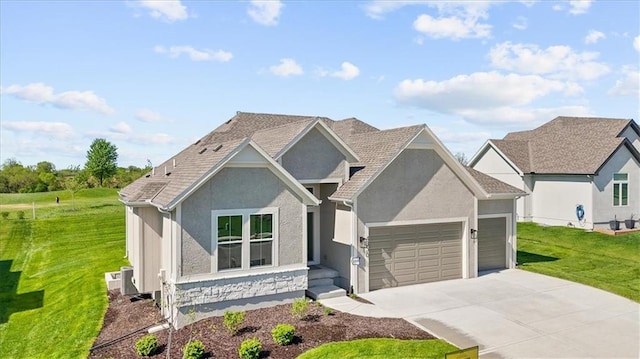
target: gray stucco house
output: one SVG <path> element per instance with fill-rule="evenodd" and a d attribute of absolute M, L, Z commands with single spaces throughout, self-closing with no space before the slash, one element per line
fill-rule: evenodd
<path fill-rule="evenodd" d="M 559 117 L 535 129 L 507 134 L 503 139 L 488 140 L 468 163 L 470 167 L 525 191 L 529 194 L 517 201 L 517 220 L 562 226 L 569 225 L 587 229 L 609 228 L 612 220 L 616 219 L 622 222 L 621 228 L 625 228 L 624 221 L 633 218 L 635 227 L 640 213 L 640 131 L 637 123 L 631 119 L 567 117 Z"/>
<path fill-rule="evenodd" d="M 195 308 L 198 317 L 218 315 L 228 308 L 254 308 L 290 301 L 307 293 L 314 297 L 347 291 L 362 293 L 382 288 L 458 278 L 476 277 L 481 270 L 514 267 L 516 252 L 515 202 L 523 191 L 460 164 L 425 125 L 379 130 L 354 118 L 337 121 L 328 118 L 239 112 L 232 118 L 120 192 L 120 199 L 126 206 L 126 232 L 127 254 L 133 269 L 133 283 L 139 292 L 151 292 L 160 298 L 164 315 L 177 327 L 184 325 L 184 314 Z"/>

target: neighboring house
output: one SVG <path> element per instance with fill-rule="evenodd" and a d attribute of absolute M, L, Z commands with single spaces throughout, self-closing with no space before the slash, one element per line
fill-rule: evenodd
<path fill-rule="evenodd" d="M 533 130 L 509 133 L 501 140 L 488 140 L 468 163 L 470 167 L 525 191 L 531 195 L 519 199 L 517 205 L 518 220 L 561 226 L 570 225 L 586 229 L 609 228 L 611 220 L 623 221 L 632 217 L 637 221 L 640 214 L 640 139 L 638 123 L 629 119 L 583 118 L 574 117 L 559 117 Z M 584 213 L 583 219 L 579 219 L 577 215 Z M 580 214 L 577 206 L 584 210 Z"/>
<path fill-rule="evenodd" d="M 194 309 L 198 318 L 220 314 L 227 308 L 253 308 L 285 302 L 304 295 L 307 289 L 313 297 L 329 292 L 346 292 L 333 285 L 358 293 L 389 287 L 449 279 L 477 277 L 479 270 L 514 267 L 516 258 L 515 199 L 524 192 L 460 164 L 424 124 L 381 131 L 356 119 L 336 121 L 326 118 L 265 114 L 239 113 L 228 121 L 121 191 L 120 199 L 126 206 L 126 232 L 127 254 L 133 268 L 133 282 L 139 292 L 152 292 L 162 304 L 163 313 L 177 328 L 185 324 L 185 314 Z M 317 277 L 331 268 L 331 278 Z"/>

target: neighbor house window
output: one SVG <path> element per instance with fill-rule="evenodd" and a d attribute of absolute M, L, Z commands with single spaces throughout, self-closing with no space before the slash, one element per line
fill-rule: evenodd
<path fill-rule="evenodd" d="M 624 206 L 628 205 L 628 174 L 624 173 L 617 173 L 613 175 L 613 206 Z"/>
<path fill-rule="evenodd" d="M 219 271 L 247 269 L 263 266 L 274 266 L 274 260 L 277 236 L 277 208 L 266 208 L 268 209 L 234 210 L 213 211 L 213 222 L 217 227 L 213 242 L 213 263 L 217 263 L 214 267 Z"/>

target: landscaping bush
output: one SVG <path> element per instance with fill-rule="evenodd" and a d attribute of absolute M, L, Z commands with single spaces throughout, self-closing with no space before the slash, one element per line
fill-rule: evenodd
<path fill-rule="evenodd" d="M 183 359 L 200 359 L 204 357 L 205 351 L 205 347 L 203 343 L 199 340 L 194 340 L 187 343 L 183 348 Z"/>
<path fill-rule="evenodd" d="M 237 334 L 240 326 L 244 320 L 246 313 L 242 311 L 240 312 L 229 311 L 225 311 L 224 314 L 223 323 L 225 327 L 232 336 Z"/>
<path fill-rule="evenodd" d="M 17 214 L 18 219 L 24 219 L 25 217 L 25 212 L 23 211 L 18 211 Z"/>
<path fill-rule="evenodd" d="M 3 219 L 7 219 L 9 216 L 9 212 L 5 211 L 1 212 L 1 215 Z"/>
<path fill-rule="evenodd" d="M 308 306 L 308 301 L 304 297 L 302 298 L 294 299 L 293 304 L 292 302 L 291 314 L 295 317 L 299 319 L 302 318 L 307 310 Z"/>
<path fill-rule="evenodd" d="M 324 313 L 326 316 L 330 316 L 333 315 L 333 309 L 329 308 L 330 307 L 325 307 L 324 309 Z"/>
<path fill-rule="evenodd" d="M 242 342 L 238 350 L 238 353 L 241 359 L 258 359 L 260 355 L 262 348 L 262 344 L 259 339 L 255 338 L 247 339 Z"/>
<path fill-rule="evenodd" d="M 148 334 L 139 339 L 135 344 L 136 351 L 139 356 L 150 356 L 154 354 L 158 348 L 158 341 L 157 337 L 153 334 Z"/>
<path fill-rule="evenodd" d="M 295 332 L 295 326 L 288 324 L 278 324 L 273 328 L 271 332 L 273 340 L 280 345 L 286 345 L 291 344 L 294 338 Z"/>

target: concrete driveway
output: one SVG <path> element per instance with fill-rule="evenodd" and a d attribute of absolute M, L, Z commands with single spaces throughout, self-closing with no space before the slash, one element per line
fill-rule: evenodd
<path fill-rule="evenodd" d="M 373 291 L 361 296 L 375 305 L 375 311 L 406 319 L 461 348 L 479 345 L 481 357 L 488 358 L 639 358 L 640 326 L 640 304 L 598 289 L 559 279 L 515 269 L 511 269 L 482 275 L 478 278 L 455 280 Z M 366 314 L 366 305 L 359 308 L 360 314 Z"/>

